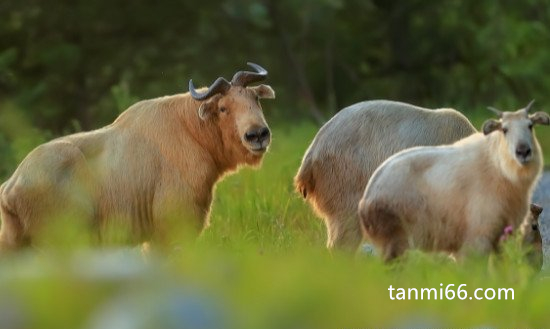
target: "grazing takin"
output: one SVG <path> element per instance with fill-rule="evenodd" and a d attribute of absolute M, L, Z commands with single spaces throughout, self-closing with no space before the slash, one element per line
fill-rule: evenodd
<path fill-rule="evenodd" d="M 540 269 L 543 263 L 542 238 L 539 228 L 539 217 L 543 209 L 540 205 L 530 203 L 530 210 L 518 229 L 519 237 L 519 241 L 523 247 L 527 248 L 527 252 L 526 255 L 527 259 L 535 268 Z M 509 239 L 515 232 L 513 227 L 510 225 L 505 227 L 498 241 L 502 243 Z"/>
<path fill-rule="evenodd" d="M 366 237 L 377 246 L 386 261 L 396 258 L 410 248 L 417 248 L 427 251 L 443 251 L 460 257 L 469 252 L 485 254 L 493 251 L 497 248 L 500 236 L 506 226 L 519 227 L 529 210 L 529 204 L 535 184 L 542 171 L 542 159 L 541 150 L 532 130 L 534 124 L 550 125 L 550 117 L 545 112 L 528 113 L 533 101 L 526 108 L 513 112 L 503 112 L 493 109 L 499 115 L 499 120 L 488 120 L 483 125 L 482 133 L 476 133 L 451 145 L 413 148 L 398 153 L 386 160 L 374 173 L 359 204 L 359 213 Z"/>
<path fill-rule="evenodd" d="M 544 208 L 536 204 L 530 204 L 530 211 L 528 216 L 521 225 L 519 230 L 522 238 L 522 244 L 530 249 L 527 254 L 528 260 L 538 269 L 540 269 L 543 263 L 542 239 L 540 231 L 539 217 Z"/>
<path fill-rule="evenodd" d="M 477 132 L 465 116 L 452 109 L 442 109 L 432 110 L 398 102 L 379 100 L 358 103 L 342 110 L 320 129 L 305 154 L 300 168 L 294 179 L 296 188 L 309 203 L 320 217 L 324 218 L 328 235 L 327 247 L 355 251 L 361 242 L 362 235 L 357 212 L 357 205 L 372 174 L 383 161 L 398 151 L 415 146 L 449 144 Z"/>
<path fill-rule="evenodd" d="M 189 80 L 189 93 L 174 95 L 138 102 L 126 110 L 111 124 L 98 130 L 61 137 L 39 146 L 24 159 L 11 177 L 0 188 L 0 211 L 2 222 L 0 234 L 0 248 L 6 250 L 29 245 L 42 226 L 55 218 L 68 216 L 83 221 L 101 241 L 102 234 L 109 227 L 122 228 L 130 238 L 130 243 L 161 239 L 177 227 L 199 232 L 207 225 L 214 185 L 227 173 L 234 171 L 241 165 L 258 166 L 270 143 L 270 131 L 263 114 L 259 99 L 276 97 L 274 91 L 267 85 L 248 86 L 266 78 L 268 72 L 257 64 L 248 63 L 256 72 L 238 71 L 230 82 L 220 77 L 207 89 L 195 90 L 193 83 Z"/>

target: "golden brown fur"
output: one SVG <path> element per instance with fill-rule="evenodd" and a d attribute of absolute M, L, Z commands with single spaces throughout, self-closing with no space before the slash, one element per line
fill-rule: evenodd
<path fill-rule="evenodd" d="M 2 220 L 0 236 L 0 249 L 14 249 L 30 243 L 43 224 L 57 217 L 68 217 L 83 221 L 101 240 L 103 232 L 110 226 L 122 228 L 129 234 L 131 242 L 139 242 L 149 239 L 162 239 L 173 227 L 167 222 L 176 221 L 176 225 L 198 232 L 208 225 L 208 218 L 214 185 L 224 174 L 236 170 L 240 164 L 258 166 L 265 152 L 252 149 L 242 136 L 251 127 L 266 126 L 258 98 L 274 98 L 274 91 L 268 86 L 263 85 L 255 87 L 233 87 L 223 95 L 217 95 L 203 102 L 194 100 L 188 93 L 138 102 L 119 116 L 112 124 L 98 130 L 61 137 L 39 146 L 27 156 L 0 190 L 0 213 Z M 202 106 L 201 118 L 197 110 Z"/>
<path fill-rule="evenodd" d="M 508 126 L 510 130 L 506 136 L 503 131 L 495 131 L 486 135 L 478 133 L 465 138 L 451 145 L 413 148 L 399 152 L 386 160 L 374 173 L 359 204 L 359 213 L 366 237 L 380 248 L 385 259 L 390 261 L 411 247 L 429 251 L 443 251 L 460 255 L 472 250 L 481 253 L 488 253 L 496 248 L 501 233 L 506 226 L 519 227 L 527 214 L 534 185 L 542 171 L 542 159 L 540 147 L 533 134 L 529 131 L 528 126 L 531 122 L 523 110 L 515 112 L 506 112 L 502 121 L 502 126 Z M 530 159 L 522 163 L 516 155 L 516 146 L 528 142 L 532 150 Z M 388 226 L 397 234 L 392 235 L 386 234 Z"/>
<path fill-rule="evenodd" d="M 413 146 L 450 144 L 477 131 L 461 113 L 451 109 L 430 110 L 403 103 L 388 101 L 369 101 L 356 104 L 342 110 L 321 128 L 305 154 L 302 163 L 294 180 L 296 188 L 311 205 L 318 215 L 325 220 L 328 235 L 327 246 L 351 250 L 356 250 L 362 239 L 357 210 L 357 205 L 372 174 L 381 163 L 394 153 Z"/>

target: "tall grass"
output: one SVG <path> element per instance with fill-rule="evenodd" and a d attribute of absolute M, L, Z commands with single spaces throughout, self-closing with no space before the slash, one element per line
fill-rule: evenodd
<path fill-rule="evenodd" d="M 501 258 L 467 260 L 463 263 L 456 263 L 443 256 L 413 252 L 396 264 L 386 266 L 375 256 L 353 256 L 325 251 L 325 226 L 293 190 L 292 180 L 307 146 L 318 129 L 314 125 L 305 124 L 275 127 L 272 147 L 260 170 L 245 169 L 223 180 L 217 188 L 211 214 L 211 225 L 195 242 L 178 246 L 166 254 L 155 254 L 144 263 L 138 249 L 93 251 L 76 243 L 68 247 L 68 252 L 42 250 L 0 260 L 0 328 L 67 328 L 288 328 L 455 327 L 547 327 L 550 284 L 523 260 L 522 253 L 514 243 L 508 243 Z M 391 285 L 395 288 L 436 288 L 439 299 L 421 300 L 391 300 L 388 289 Z M 514 300 L 470 300 L 476 288 L 514 288 Z M 467 299 L 440 300 L 439 289 L 444 289 L 451 283 L 455 294 L 462 283 L 469 294 Z"/>

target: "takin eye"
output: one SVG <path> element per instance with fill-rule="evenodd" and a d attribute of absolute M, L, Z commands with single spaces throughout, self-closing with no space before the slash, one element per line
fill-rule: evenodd
<path fill-rule="evenodd" d="M 226 108 L 225 107 L 221 107 L 220 106 L 219 111 L 222 113 L 226 112 Z"/>
<path fill-rule="evenodd" d="M 502 129 L 503 134 L 507 134 L 508 130 L 508 128 L 504 127 Z"/>
<path fill-rule="evenodd" d="M 532 224 L 532 230 L 534 231 L 538 231 L 538 225 L 536 224 Z"/>

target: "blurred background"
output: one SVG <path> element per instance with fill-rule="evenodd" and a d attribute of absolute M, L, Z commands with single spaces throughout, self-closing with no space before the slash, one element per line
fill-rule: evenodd
<path fill-rule="evenodd" d="M 550 2 L 543 0 L 505 1 L 494 2 L 471 0 L 461 1 L 305 0 L 301 1 L 281 0 L 170 1 L 116 0 L 75 1 L 5 0 L 0 4 L 0 177 L 5 178 L 22 156 L 12 147 L 17 144 L 24 154 L 38 142 L 60 134 L 99 127 L 110 122 L 129 105 L 138 100 L 187 91 L 188 79 L 193 78 L 197 85 L 208 85 L 219 76 L 230 78 L 235 71 L 245 69 L 247 60 L 259 63 L 270 71 L 269 83 L 275 88 L 278 97 L 268 116 L 272 124 L 290 124 L 304 120 L 321 124 L 343 107 L 362 100 L 383 98 L 408 102 L 427 107 L 454 107 L 466 113 L 482 111 L 489 105 L 510 109 L 519 108 L 535 98 L 540 109 L 550 102 Z"/>
<path fill-rule="evenodd" d="M 329 255 L 325 250 L 326 231 L 323 224 L 293 190 L 292 180 L 303 154 L 320 125 L 345 106 L 368 99 L 393 99 L 427 107 L 453 107 L 465 113 L 477 126 L 491 114 L 484 109 L 490 105 L 506 110 L 517 109 L 536 99 L 535 109 L 548 109 L 550 97 L 550 0 L 496 1 L 273 0 L 176 1 L 112 0 L 1 0 L 0 5 L 0 182 L 4 181 L 33 147 L 56 136 L 105 126 L 130 105 L 138 100 L 185 92 L 190 78 L 198 85 L 210 85 L 219 75 L 229 79 L 236 71 L 247 69 L 246 61 L 258 63 L 269 71 L 268 83 L 276 90 L 277 100 L 262 102 L 275 139 L 260 171 L 245 170 L 224 180 L 217 188 L 211 216 L 211 224 L 194 246 L 177 249 L 159 264 L 155 257 L 145 263 L 136 249 L 99 253 L 94 249 L 82 252 L 78 234 L 61 230 L 51 238 L 56 247 L 61 241 L 68 254 L 42 251 L 0 261 L 0 328 L 5 329 L 42 328 L 259 328 L 459 327 L 547 327 L 550 280 L 540 280 L 541 273 L 525 264 L 519 247 L 503 255 L 504 260 L 488 269 L 486 262 L 457 265 L 446 258 L 418 255 L 391 269 L 381 264 L 375 256 L 360 262 L 345 255 Z M 468 288 L 515 287 L 515 301 L 390 301 L 387 287 L 436 288 L 443 284 L 468 284 Z M 550 133 L 541 128 L 537 132 L 548 162 L 550 154 Z"/>

